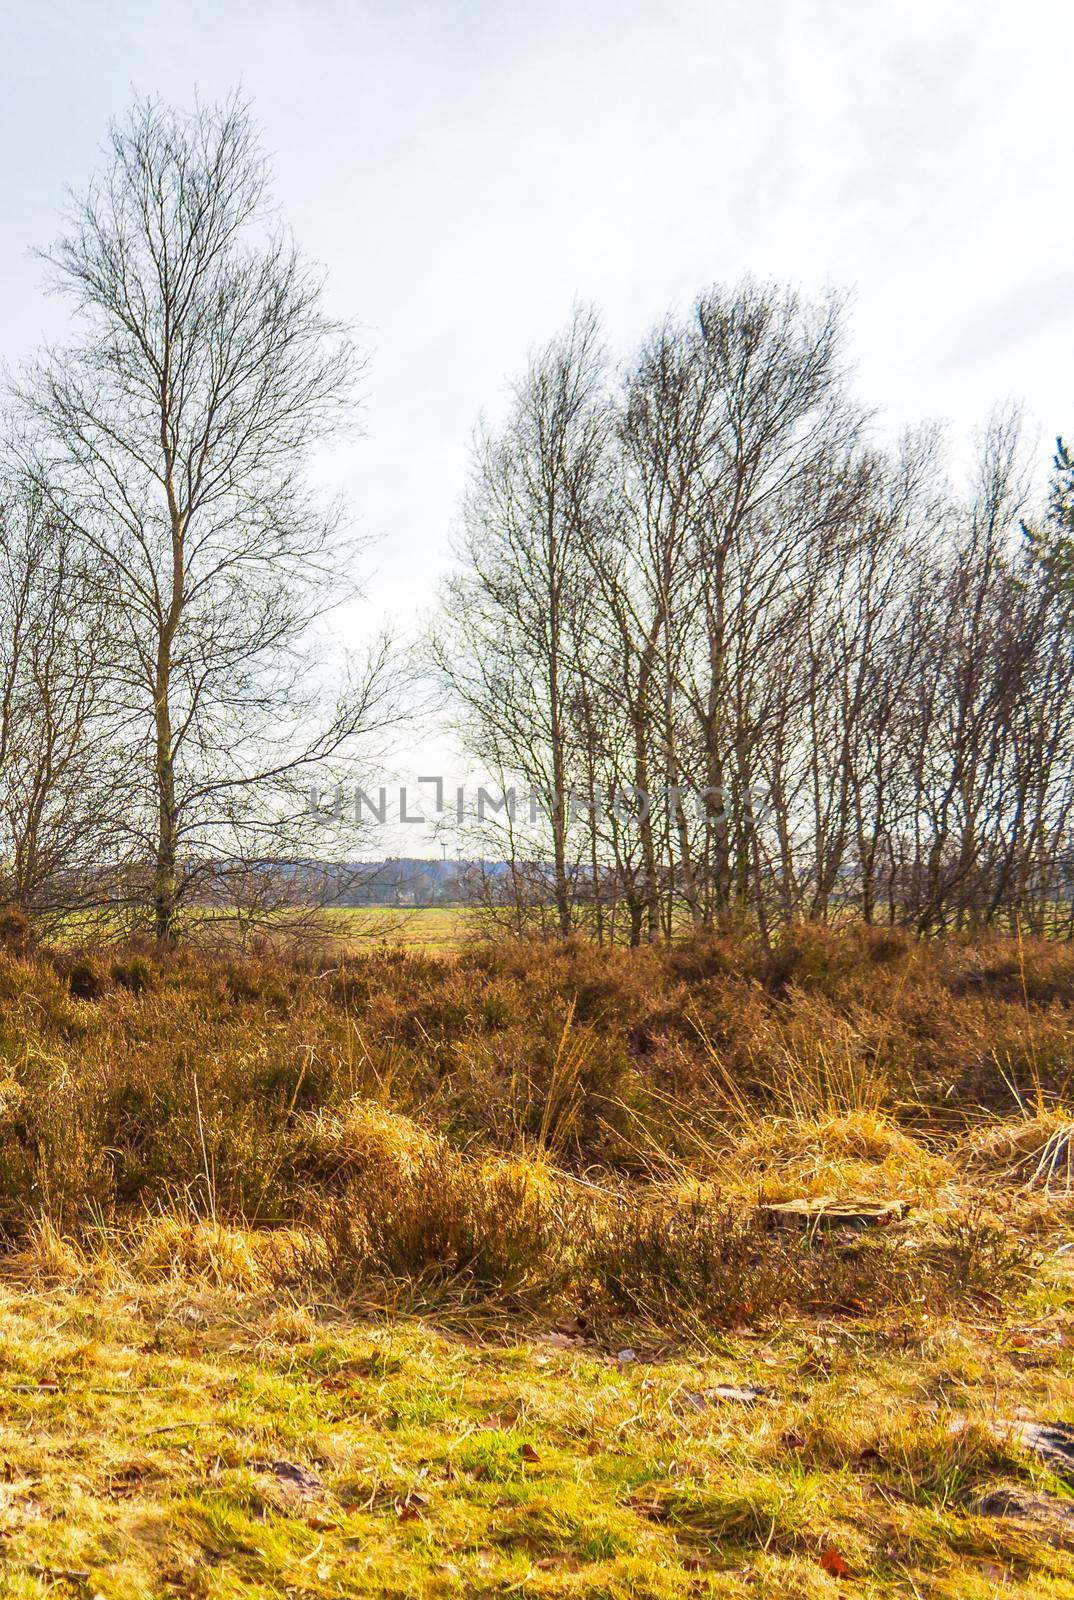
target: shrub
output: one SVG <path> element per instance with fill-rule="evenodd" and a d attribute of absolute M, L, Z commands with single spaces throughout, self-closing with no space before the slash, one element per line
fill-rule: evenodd
<path fill-rule="evenodd" d="M 17 958 L 29 955 L 35 949 L 35 941 L 29 919 L 20 907 L 12 905 L 0 905 L 0 950 Z"/>
<path fill-rule="evenodd" d="M 567 1245 L 572 1233 L 570 1208 L 556 1192 L 541 1185 L 534 1172 L 521 1165 L 478 1166 L 438 1142 L 405 1163 L 388 1164 L 366 1182 L 350 1188 L 316 1214 L 330 1274 L 340 1287 L 353 1288 L 368 1276 L 407 1281 L 451 1293 L 464 1300 L 498 1297 L 510 1301 L 551 1295 L 565 1282 Z"/>
<path fill-rule="evenodd" d="M 155 975 L 152 963 L 144 955 L 130 955 L 113 960 L 110 971 L 111 982 L 116 987 L 127 990 L 134 994 L 141 994 L 154 987 Z"/>
<path fill-rule="evenodd" d="M 42 1209 L 65 1229 L 175 1204 L 223 1224 L 289 1222 L 324 1207 L 354 1273 L 457 1277 L 480 1287 L 571 1281 L 623 1312 L 726 1320 L 739 1304 L 836 1303 L 918 1297 L 925 1278 L 941 1293 L 983 1293 L 987 1271 L 958 1269 L 958 1248 L 935 1241 L 930 1261 L 888 1240 L 847 1251 L 821 1240 L 804 1248 L 760 1238 L 748 1216 L 711 1206 L 693 1217 L 653 1196 L 652 1177 L 683 1171 L 746 1204 L 763 1184 L 784 1194 L 855 1188 L 888 1194 L 909 1183 L 933 1197 L 966 1179 L 966 1167 L 944 1169 L 936 1135 L 958 1134 L 983 1105 L 1013 1108 L 1012 1085 L 1032 1109 L 1059 1107 L 1074 1068 L 1074 1019 L 1062 1000 L 1067 951 L 1001 941 L 919 942 L 897 932 L 790 928 L 770 958 L 750 939 L 701 937 L 673 950 L 602 950 L 584 943 L 464 947 L 456 959 L 387 948 L 325 964 L 278 957 L 240 959 L 184 949 L 162 955 L 139 944 L 18 956 L 0 950 L 0 1227 L 15 1235 Z M 533 1155 L 636 1198 L 576 1205 L 581 1188 L 550 1184 L 541 1163 L 496 1164 L 494 1158 Z M 1024 966 L 1030 998 L 992 983 L 960 991 L 959 973 Z M 534 1251 L 529 1279 L 520 1266 L 525 1248 Z M 880 950 L 890 936 L 906 959 Z"/>
<path fill-rule="evenodd" d="M 678 1204 L 642 1197 L 621 1200 L 592 1218 L 579 1255 L 581 1268 L 603 1305 L 665 1328 L 718 1328 L 769 1317 L 789 1309 L 863 1315 L 898 1308 L 937 1306 L 952 1298 L 990 1299 L 1023 1281 L 1030 1257 L 1019 1241 L 983 1222 L 953 1223 L 935 1239 L 912 1243 L 883 1229 L 843 1238 L 832 1232 L 769 1235 L 754 1212 L 700 1199 Z"/>
<path fill-rule="evenodd" d="M 87 1001 L 98 1001 L 107 989 L 107 980 L 96 962 L 88 957 L 77 957 L 65 964 L 64 968 L 69 992 L 76 999 Z"/>
<path fill-rule="evenodd" d="M 854 942 L 835 930 L 818 924 L 798 923 L 784 928 L 770 953 L 762 963 L 759 975 L 764 986 L 772 995 L 783 996 L 791 984 L 798 988 L 834 995 L 857 966 L 859 958 Z"/>
<path fill-rule="evenodd" d="M 618 1311 L 645 1318 L 665 1327 L 699 1319 L 710 1326 L 726 1326 L 766 1312 L 790 1296 L 791 1283 L 782 1254 L 773 1250 L 747 1213 L 704 1201 L 678 1205 L 623 1198 L 595 1217 L 581 1250 L 582 1272 L 591 1279 L 600 1298 Z"/>

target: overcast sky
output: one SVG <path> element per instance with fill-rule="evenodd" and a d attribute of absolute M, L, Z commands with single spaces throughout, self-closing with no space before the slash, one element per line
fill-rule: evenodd
<path fill-rule="evenodd" d="M 686 305 L 702 285 L 750 273 L 852 292 L 852 342 L 862 394 L 890 429 L 924 418 L 948 418 L 955 447 L 963 447 L 997 400 L 1022 402 L 1045 470 L 1052 436 L 1074 430 L 1074 219 L 1069 176 L 1074 139 L 1069 7 L 1052 0 L 1003 5 L 957 0 L 575 0 L 412 2 L 408 0 L 198 0 L 168 9 L 132 0 L 53 0 L 37 5 L 0 0 L 0 132 L 4 149 L 0 279 L 0 352 L 11 363 L 63 329 L 63 305 L 45 299 L 30 248 L 53 239 L 66 184 L 81 188 L 96 162 L 108 120 L 145 92 L 185 106 L 242 88 L 252 101 L 275 166 L 277 197 L 303 248 L 328 266 L 332 308 L 358 320 L 370 355 L 364 437 L 338 452 L 333 466 L 362 528 L 379 537 L 368 607 L 407 622 L 431 602 L 465 477 L 469 440 L 478 413 L 497 414 L 509 379 L 582 298 L 601 307 L 612 346 L 628 350 L 666 308 Z"/>

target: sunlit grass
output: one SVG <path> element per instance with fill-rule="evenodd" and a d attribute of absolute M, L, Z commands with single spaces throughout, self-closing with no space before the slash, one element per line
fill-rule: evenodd
<path fill-rule="evenodd" d="M 0 1273 L 0 1595 L 262 1597 L 531 1595 L 585 1600 L 696 1595 L 1074 1596 L 1070 1550 L 1025 1526 L 974 1511 L 980 1493 L 1007 1482 L 1069 1500 L 1071 1491 L 994 1431 L 1003 1416 L 1074 1419 L 1071 1202 L 1061 1175 L 1035 1182 L 1041 1159 L 1070 1125 L 1074 966 L 1064 950 L 928 945 L 801 928 L 780 952 L 729 940 L 640 952 L 466 941 L 452 952 L 387 938 L 355 949 L 249 956 L 184 948 L 162 959 L 139 947 L 0 956 L 0 1200 L 7 1243 Z M 852 1236 L 767 1229 L 763 1203 L 825 1197 L 902 1201 L 905 1220 Z"/>
<path fill-rule="evenodd" d="M 624 1361 L 594 1346 L 568 1350 L 504 1327 L 498 1339 L 453 1338 L 421 1324 L 369 1322 L 213 1288 L 202 1276 L 152 1288 L 124 1269 L 110 1288 L 90 1293 L 84 1281 L 33 1287 L 25 1260 L 0 1293 L 0 1455 L 4 1461 L 2 1595 L 44 1595 L 57 1583 L 120 1600 L 165 1592 L 207 1596 L 334 1595 L 457 1596 L 514 1592 L 553 1597 L 834 1594 L 984 1596 L 1001 1569 L 1004 1596 L 1074 1596 L 1071 1557 L 1017 1527 L 973 1513 L 974 1493 L 997 1479 L 1044 1483 L 1047 1475 L 980 1428 L 951 1432 L 952 1417 L 987 1423 L 997 1407 L 1054 1416 L 1074 1406 L 1069 1355 L 1028 1364 L 1009 1340 L 1021 1307 L 959 1325 L 924 1324 L 911 1344 L 901 1326 L 863 1320 L 844 1327 L 806 1319 L 758 1333 L 727 1334 L 716 1352 L 674 1347 L 656 1361 Z M 683 1397 L 727 1382 L 761 1386 L 769 1397 L 759 1406 L 685 1404 Z M 1056 1279 L 1052 1332 L 1074 1331 L 1071 1293 Z M 304 1467 L 316 1488 L 297 1494 L 270 1463 Z M 852 1577 L 834 1581 L 823 1562 L 833 1549 Z"/>

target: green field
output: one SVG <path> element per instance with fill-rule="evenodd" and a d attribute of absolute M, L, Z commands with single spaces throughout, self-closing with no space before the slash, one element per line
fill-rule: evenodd
<path fill-rule="evenodd" d="M 342 936 L 357 943 L 398 944 L 420 946 L 438 949 L 456 947 L 475 936 L 475 918 L 472 909 L 464 906 L 416 907 L 371 906 L 356 908 L 335 908 L 332 913 L 333 920 L 339 923 Z"/>
<path fill-rule="evenodd" d="M 206 1226 L 161 1242 L 157 1284 L 128 1274 L 116 1260 L 90 1260 L 44 1234 L 28 1254 L 9 1262 L 0 1295 L 0 1448 L 4 1460 L 1 1595 L 21 1600 L 76 1594 L 121 1600 L 170 1595 L 202 1600 L 523 1597 L 539 1600 L 833 1599 L 840 1594 L 883 1600 L 1031 1600 L 1074 1596 L 1070 1553 L 1040 1529 L 975 1512 L 977 1498 L 1000 1478 L 1029 1495 L 1063 1488 L 992 1428 L 998 1395 L 1008 1414 L 1050 1415 L 1070 1403 L 1069 1300 L 1054 1282 L 1027 1303 L 934 1327 L 923 1348 L 900 1323 L 809 1318 L 781 1327 L 728 1332 L 708 1353 L 668 1341 L 626 1350 L 541 1327 L 453 1335 L 409 1319 L 370 1322 L 257 1292 L 256 1241 Z M 202 1270 L 168 1259 L 183 1242 Z"/>

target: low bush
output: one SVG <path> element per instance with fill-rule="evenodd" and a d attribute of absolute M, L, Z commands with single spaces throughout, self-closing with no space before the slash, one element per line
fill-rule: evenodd
<path fill-rule="evenodd" d="M 790 1297 L 792 1285 L 784 1253 L 774 1251 L 749 1215 L 713 1202 L 662 1204 L 643 1199 L 623 1198 L 595 1218 L 581 1247 L 581 1265 L 600 1300 L 620 1312 L 665 1326 L 678 1326 L 685 1319 L 719 1327 L 761 1316 Z"/>
<path fill-rule="evenodd" d="M 1033 1259 L 1024 1242 L 979 1212 L 952 1220 L 937 1231 L 916 1238 L 880 1230 L 850 1237 L 822 1231 L 772 1235 L 756 1211 L 709 1200 L 675 1204 L 643 1196 L 622 1200 L 604 1212 L 590 1213 L 590 1225 L 579 1251 L 579 1263 L 601 1304 L 664 1327 L 720 1328 L 769 1318 L 786 1311 L 862 1314 L 892 1309 L 934 1308 L 957 1298 L 993 1299 L 1026 1279 Z"/>
<path fill-rule="evenodd" d="M 467 1301 L 494 1298 L 509 1303 L 551 1299 L 569 1280 L 568 1250 L 575 1232 L 577 1209 L 559 1189 L 541 1183 L 536 1172 L 521 1163 L 498 1163 L 488 1166 L 466 1161 L 441 1141 L 419 1151 L 410 1162 L 387 1164 L 367 1182 L 354 1185 L 319 1209 L 312 1218 L 323 1243 L 325 1267 L 335 1286 L 353 1290 L 371 1277 L 414 1284 Z"/>
<path fill-rule="evenodd" d="M 340 1285 L 376 1278 L 457 1284 L 470 1297 L 589 1297 L 619 1315 L 718 1324 L 788 1305 L 920 1304 L 925 1293 L 983 1294 L 1019 1270 L 1002 1237 L 932 1237 L 927 1250 L 888 1237 L 840 1248 L 832 1240 L 776 1241 L 761 1235 L 749 1209 L 759 1199 L 831 1192 L 898 1196 L 937 1206 L 959 1186 L 1031 1181 L 1041 1158 L 1067 1138 L 1074 1043 L 1067 951 L 1028 942 L 915 942 L 899 930 L 793 928 L 767 953 L 750 939 L 700 937 L 671 950 L 601 950 L 586 943 L 471 945 L 452 958 L 394 949 L 313 961 L 156 952 L 139 945 L 54 953 L 0 947 L 0 1229 L 15 1243 L 42 1219 L 70 1238 L 162 1209 L 225 1227 L 298 1224 L 321 1238 L 321 1270 Z M 1051 1188 L 1070 1178 L 1051 1164 Z"/>

